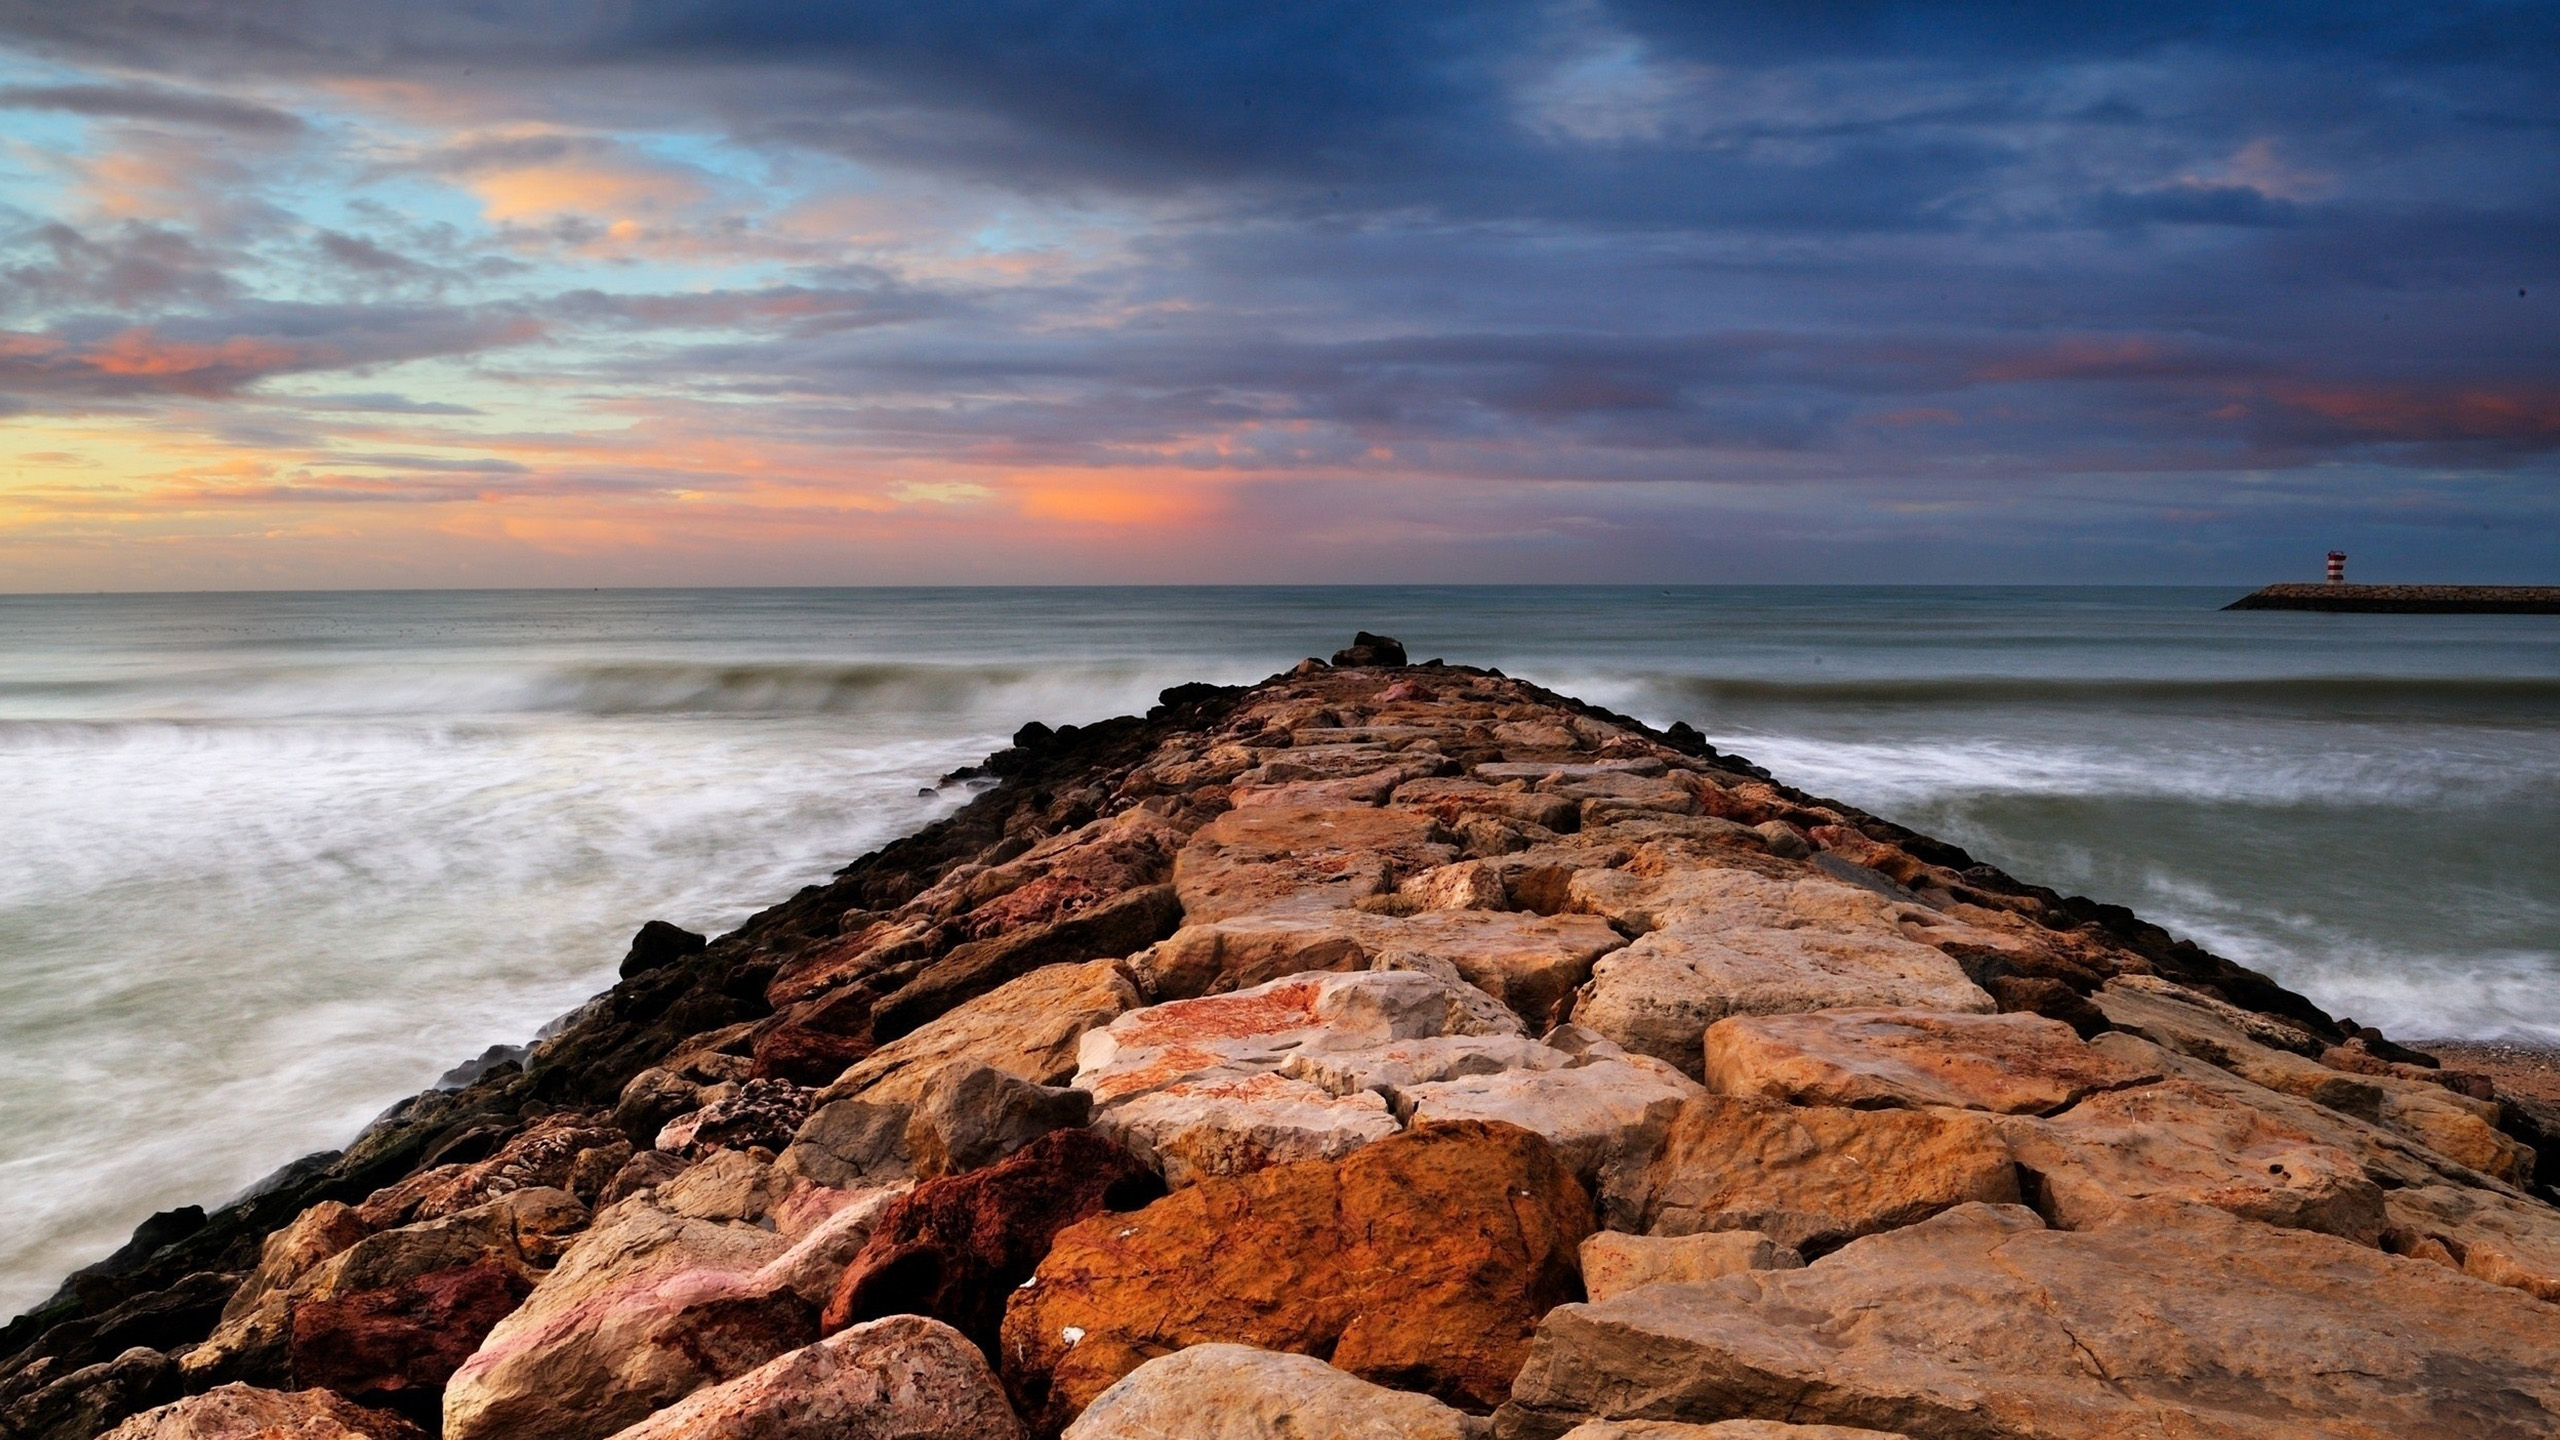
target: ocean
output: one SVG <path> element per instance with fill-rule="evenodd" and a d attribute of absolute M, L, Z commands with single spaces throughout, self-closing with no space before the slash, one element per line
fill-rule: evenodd
<path fill-rule="evenodd" d="M 536 592 L 0 597 L 0 1315 L 28 1306 L 158 1208 L 223 1200 L 296 1155 L 341 1144 L 380 1110 L 493 1043 L 515 1043 L 608 984 L 631 931 L 651 917 L 714 933 L 958 803 L 924 790 L 1034 718 L 1058 724 L 1141 710 L 1176 682 L 1257 680 L 1368 628 L 1401 637 L 1415 657 L 1494 666 L 1661 724 L 1681 718 L 1784 779 L 1957 843 L 2029 880 L 2119 903 L 2395 1036 L 2560 1041 L 2560 622 L 2548 617 L 2222 613 L 2236 590 L 2077 588 L 1430 588 Z"/>

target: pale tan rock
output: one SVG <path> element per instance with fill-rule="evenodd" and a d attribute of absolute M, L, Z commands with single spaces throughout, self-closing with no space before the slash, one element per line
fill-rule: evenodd
<path fill-rule="evenodd" d="M 657 1203 L 676 1214 L 695 1219 L 726 1222 L 762 1220 L 791 1189 L 790 1177 L 743 1151 L 721 1149 L 657 1189 Z"/>
<path fill-rule="evenodd" d="M 1705 1034 L 1705 1067 L 1709 1088 L 1726 1093 L 1812 1104 L 1866 1108 L 1941 1105 L 2017 1114 L 2051 1114 L 2093 1093 L 2158 1080 L 2159 1069 L 2133 1066 L 2087 1046 L 2067 1024 L 2030 1014 L 1974 1015 L 1903 1009 L 1851 1009 L 1791 1015 L 1738 1017 L 1718 1021 Z"/>
<path fill-rule="evenodd" d="M 1454 829 L 1468 816 L 1483 816 L 1535 825 L 1548 830 L 1569 830 L 1578 822 L 1579 803 L 1569 797 L 1531 792 L 1524 784 L 1495 785 L 1468 779 L 1428 778 L 1408 782 L 1398 788 L 1388 803 L 1427 812 Z"/>
<path fill-rule="evenodd" d="M 1280 1074 L 1307 1081 L 1339 1096 L 1367 1090 L 1391 1094 L 1431 1082 L 1499 1074 L 1505 1071 L 1551 1069 L 1574 1063 L 1575 1055 L 1521 1035 L 1459 1035 L 1395 1041 L 1352 1050 L 1293 1053 L 1280 1063 Z"/>
<path fill-rule="evenodd" d="M 1704 1077 L 1703 1033 L 1728 1016 L 1789 1013 L 1843 1007 L 1910 1007 L 1967 1013 L 1990 1013 L 1995 1005 L 1944 952 L 1885 932 L 1851 934 L 1819 928 L 1734 928 L 1710 921 L 1679 919 L 1600 959 L 1574 1010 L 1574 1019 L 1632 1051 L 1666 1060 L 1694 1078 Z"/>
<path fill-rule="evenodd" d="M 1250 775 L 1239 778 L 1232 791 L 1232 803 L 1237 810 L 1259 807 L 1322 809 L 1383 804 L 1396 787 L 1412 776 L 1409 771 L 1391 768 L 1332 779 L 1253 784 Z"/>
<path fill-rule="evenodd" d="M 1097 959 L 1086 963 L 1045 966 L 960 1005 L 863 1058 L 816 1098 L 819 1105 L 853 1097 L 877 1103 L 912 1105 L 922 1098 L 929 1077 L 953 1060 L 974 1060 L 1036 1085 L 1060 1085 L 1074 1072 L 1076 1048 L 1084 1034 L 1141 1005 L 1141 998 L 1117 960 Z"/>
<path fill-rule="evenodd" d="M 2338 1070 L 2267 1041 L 2279 1041 L 2299 1047 L 2315 1044 L 2296 1029 L 2147 976 L 2117 976 L 2093 998 L 2114 1025 L 2171 1050 L 2214 1065 L 2266 1089 L 2303 1099 L 2357 1120 L 2376 1124 L 2459 1165 L 2511 1183 L 2522 1183 L 2533 1174 L 2535 1151 L 2497 1130 L 2498 1107 L 2422 1081 Z"/>
<path fill-rule="evenodd" d="M 1179 1188 L 1209 1177 L 1244 1175 L 1273 1164 L 1304 1160 L 1337 1160 L 1366 1144 L 1398 1132 L 1402 1128 L 1380 1094 L 1364 1089 L 1339 1094 L 1303 1080 L 1269 1072 L 1191 1080 L 1146 1093 L 1103 1109 L 1091 1126 L 1159 1171 L 1169 1187 Z"/>
<path fill-rule="evenodd" d="M 1448 1035 L 1517 1035 L 1519 1019 L 1481 991 L 1416 971 L 1371 971 L 1347 974 L 1323 972 L 1292 976 L 1252 988 L 1136 1010 L 1085 1036 L 1074 1083 L 1108 1106 L 1189 1080 L 1239 1077 L 1278 1069 L 1292 1055 L 1357 1050 L 1401 1040 Z"/>
<path fill-rule="evenodd" d="M 2546 1301 L 2560 1303 L 2560 1212 L 2539 1201 L 2470 1187 L 2436 1184 L 2386 1190 L 2384 1247 L 2394 1253 L 2432 1259 L 2480 1280 L 2517 1289 Z"/>
<path fill-rule="evenodd" d="M 418 1440 L 422 1432 L 399 1416 L 363 1409 L 329 1391 L 316 1389 L 283 1392 L 240 1384 L 229 1384 L 132 1416 L 105 1433 L 101 1440 Z"/>
<path fill-rule="evenodd" d="M 1313 970 L 1358 970 L 1390 961 L 1406 969 L 1418 958 L 1445 962 L 1469 983 L 1501 1000 L 1542 1029 L 1590 973 L 1595 960 L 1626 942 L 1599 917 L 1476 910 L 1443 910 L 1396 916 L 1341 911 L 1242 916 L 1187 927 L 1131 961 L 1131 968 L 1159 1001 L 1246 987 Z"/>
<path fill-rule="evenodd" d="M 1430 1398 L 1369 1383 L 1308 1356 L 1267 1351 L 1241 1344 L 1199 1344 L 1147 1361 L 1102 1392 L 1064 1432 L 1064 1440 L 1364 1440 L 1475 1440 L 1464 1414 Z"/>
<path fill-rule="evenodd" d="M 1187 920 L 1198 923 L 1242 915 L 1346 908 L 1360 898 L 1392 892 L 1399 877 L 1456 860 L 1456 848 L 1438 822 L 1428 815 L 1390 807 L 1309 808 L 1266 806 L 1232 811 L 1203 826 L 1176 857 L 1173 879 Z"/>
<path fill-rule="evenodd" d="M 1579 1253 L 1584 1286 L 1589 1299 L 1596 1303 L 1644 1284 L 1697 1282 L 1747 1270 L 1799 1268 L 1805 1263 L 1799 1253 L 1758 1231 L 1732 1230 L 1677 1236 L 1650 1236 L 1611 1231 L 1596 1232 L 1583 1241 Z"/>
<path fill-rule="evenodd" d="M 655 1191 L 634 1196 L 604 1211 L 516 1311 L 498 1323 L 445 1388 L 443 1420 L 445 1440 L 510 1440 L 535 1434 L 547 1440 L 597 1440 L 701 1388 L 730 1380 L 816 1339 L 818 1314 L 831 1289 L 897 1191 L 887 1189 L 844 1196 L 813 1227 L 795 1237 L 753 1223 L 696 1219 L 664 1207 Z"/>
<path fill-rule="evenodd" d="M 615 1440 L 1019 1440 L 1024 1431 L 981 1353 L 965 1337 L 936 1319 L 900 1314 L 850 1327 L 812 1345 L 787 1353 L 734 1380 L 695 1393 L 618 1434 Z"/>
<path fill-rule="evenodd" d="M 2369 1245 L 2380 1242 L 2383 1196 L 2355 1157 L 2259 1109 L 2236 1103 L 2226 1094 L 2177 1078 L 2156 1084 L 2096 1095 L 2054 1118 L 2005 1117 L 2002 1125 L 2020 1166 L 2031 1174 L 2030 1199 L 2055 1225 L 2068 1229 L 2092 1228 L 2136 1200 L 2166 1200 L 2206 1205 L 2267 1224 L 2322 1231 Z"/>
<path fill-rule="evenodd" d="M 1398 894 L 1410 897 L 1429 910 L 1507 910 L 1508 902 L 1500 871 L 1481 860 L 1468 860 L 1423 871 L 1402 881 Z"/>
<path fill-rule="evenodd" d="M 1974 1201 L 2013 1202 L 2020 1197 L 2010 1149 L 1987 1118 L 1963 1111 L 1851 1110 L 1834 1107 L 1795 1107 L 1749 1098 L 1710 1095 L 1690 1100 L 1672 1117 L 1652 1154 L 1604 1167 L 1600 1180 L 1603 1222 L 1610 1229 L 1674 1236 L 1721 1230 L 1756 1230 L 1808 1254 L 1853 1238 L 1910 1224 L 1950 1207 Z"/>
<path fill-rule="evenodd" d="M 2560 1428 L 2560 1328 L 2551 1309 L 2526 1296 L 2328 1236 L 2251 1224 L 2211 1209 L 2143 1203 L 2096 1232 L 2049 1231 L 2023 1207 L 1971 1206 L 1851 1245 L 1803 1270 L 1745 1272 L 1697 1285 L 1653 1285 L 1549 1312 L 1495 1430 L 1507 1440 L 1556 1435 L 1591 1417 L 1701 1420 L 1752 1417 L 1875 1428 L 1917 1437 L 2016 1440 L 2266 1440 L 2277 1435 L 2392 1440 L 2545 1436 Z"/>
<path fill-rule="evenodd" d="M 1660 1061 L 1637 1057 L 1532 1067 L 1411 1084 L 1394 1090 L 1395 1113 L 1410 1125 L 1449 1120 L 1503 1121 L 1546 1137 L 1562 1163 L 1587 1183 L 1607 1165 L 1647 1154 L 1684 1102 L 1702 1093 L 1699 1086 Z"/>

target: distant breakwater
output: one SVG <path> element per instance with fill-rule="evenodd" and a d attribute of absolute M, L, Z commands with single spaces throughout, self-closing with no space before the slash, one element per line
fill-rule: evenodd
<path fill-rule="evenodd" d="M 2367 585 L 2289 583 L 2266 586 L 2226 606 L 2225 610 L 2292 610 L 2367 613 L 2560 614 L 2560 586 Z"/>

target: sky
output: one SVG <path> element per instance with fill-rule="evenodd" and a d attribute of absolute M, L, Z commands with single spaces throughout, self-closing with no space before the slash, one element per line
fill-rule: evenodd
<path fill-rule="evenodd" d="M 0 0 L 0 591 L 538 585 L 1439 581 L 2252 583 L 2313 577 L 2336 546 L 2356 579 L 2560 583 L 2560 8 L 2546 3 L 1804 3 L 898 0 Z"/>

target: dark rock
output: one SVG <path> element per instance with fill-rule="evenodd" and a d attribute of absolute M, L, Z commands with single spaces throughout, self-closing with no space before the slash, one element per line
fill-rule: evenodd
<path fill-rule="evenodd" d="M 787 1145 L 809 1114 L 811 1090 L 781 1080 L 761 1079 L 746 1081 L 736 1095 L 716 1101 L 671 1122 L 657 1135 L 657 1147 L 691 1159 L 701 1159 L 716 1150 L 758 1147 L 776 1151 Z"/>
<path fill-rule="evenodd" d="M 2112 1028 L 2104 1014 L 2086 996 L 2058 979 L 1999 974 L 1983 982 L 2002 1013 L 2028 1012 L 2067 1024 L 2085 1041 Z"/>
<path fill-rule="evenodd" d="M 0 1432 L 15 1440 L 88 1440 L 131 1416 L 177 1399 L 182 1391 L 177 1367 L 167 1356 L 148 1347 L 133 1347 L 109 1360 L 74 1370 L 0 1410 Z"/>
<path fill-rule="evenodd" d="M 643 1189 L 652 1189 L 673 1179 L 690 1167 L 683 1159 L 667 1152 L 651 1149 L 635 1153 L 612 1177 L 595 1202 L 598 1208 L 615 1203 Z"/>
<path fill-rule="evenodd" d="M 1336 667 L 1405 666 L 1407 662 L 1406 650 L 1397 640 L 1362 630 L 1357 632 L 1351 646 L 1334 654 L 1330 663 Z"/>
<path fill-rule="evenodd" d="M 139 1269 L 157 1253 L 205 1228 L 208 1216 L 201 1205 L 189 1205 L 154 1214 L 141 1222 L 126 1243 L 107 1257 L 73 1273 L 69 1282 L 77 1289 L 83 1282 L 107 1280 Z"/>
<path fill-rule="evenodd" d="M 514 1065 L 519 1071 L 529 1051 L 529 1046 L 493 1044 L 479 1056 L 447 1071 L 434 1082 L 433 1089 L 450 1091 L 463 1089 L 506 1065 Z"/>
<path fill-rule="evenodd" d="M 612 1115 L 612 1123 L 638 1146 L 649 1147 L 668 1122 L 701 1106 L 701 1087 L 667 1070 L 653 1067 L 637 1074 L 625 1087 Z"/>
<path fill-rule="evenodd" d="M 1042 722 L 1030 721 L 1019 728 L 1012 737 L 1012 744 L 1016 749 L 1029 750 L 1039 748 L 1056 738 L 1058 733 Z"/>
<path fill-rule="evenodd" d="M 951 1324 L 996 1359 L 1006 1301 L 1017 1286 L 1030 1277 L 1062 1228 L 1097 1212 L 1135 1210 L 1163 1193 L 1160 1180 L 1129 1152 L 1087 1129 L 1053 1131 L 992 1168 L 924 1182 L 890 1207 L 840 1281 L 822 1319 L 822 1333 L 833 1333 L 858 1322 L 894 1314 L 922 1314 Z"/>
<path fill-rule="evenodd" d="M 704 951 L 708 944 L 707 937 L 664 921 L 653 920 L 644 924 L 636 934 L 619 970 L 620 975 L 626 978 L 663 968 Z"/>
<path fill-rule="evenodd" d="M 1046 965 L 1126 956 L 1172 934 L 1182 919 L 1182 906 L 1172 885 L 1141 886 L 1076 915 L 958 946 L 900 989 L 882 998 L 872 1009 L 871 1029 L 873 1041 L 884 1045 L 965 1002 Z"/>
<path fill-rule="evenodd" d="M 1091 1116 L 1092 1098 L 1088 1091 L 1035 1085 L 974 1060 L 953 1060 L 925 1080 L 924 1099 L 914 1108 L 905 1135 L 916 1174 L 926 1179 L 982 1169 L 1000 1161 L 1050 1132 L 1084 1126 Z"/>
<path fill-rule="evenodd" d="M 809 1087 L 822 1087 L 834 1081 L 844 1070 L 870 1053 L 874 1047 L 865 1036 L 840 1034 L 798 1023 L 786 1022 L 759 1034 L 752 1043 L 755 1077 L 782 1080 Z"/>
<path fill-rule="evenodd" d="M 845 1189 L 893 1183 L 914 1177 L 915 1167 L 906 1143 L 911 1111 L 908 1106 L 847 1099 L 821 1106 L 805 1121 L 779 1159 L 783 1167 L 820 1185 Z"/>

